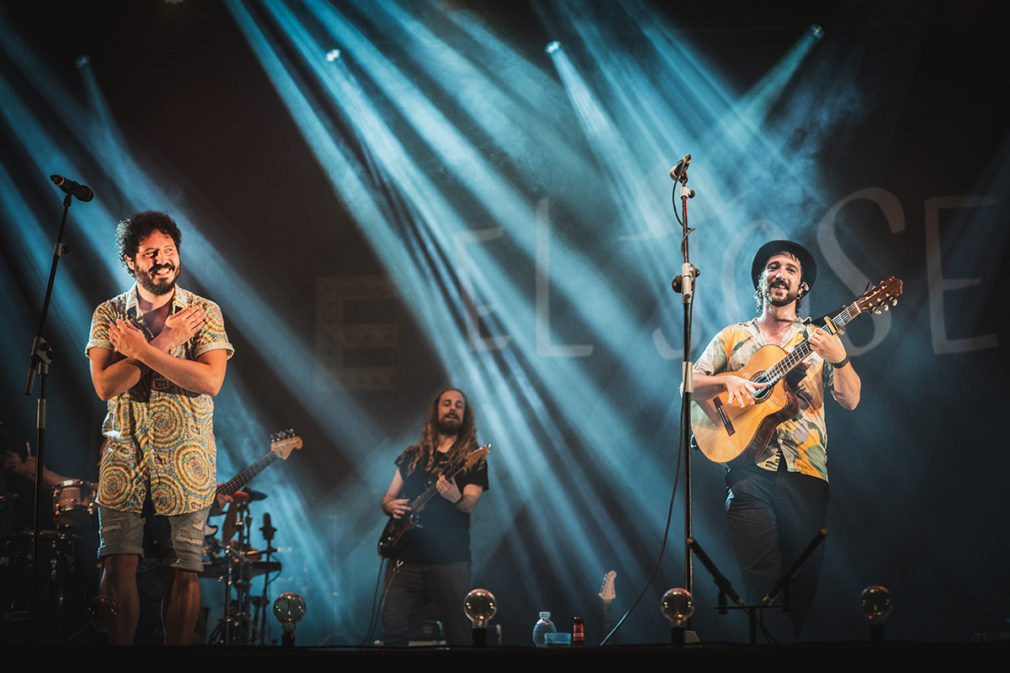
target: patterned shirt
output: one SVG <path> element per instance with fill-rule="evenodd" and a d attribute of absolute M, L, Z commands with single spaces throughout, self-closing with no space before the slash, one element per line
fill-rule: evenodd
<path fill-rule="evenodd" d="M 101 462 L 97 503 L 114 510 L 141 513 L 149 484 L 155 514 L 178 515 L 200 510 L 212 504 L 215 490 L 216 448 L 212 425 L 213 401 L 211 396 L 186 390 L 145 366 L 140 382 L 107 402 L 108 411 L 102 430 L 106 440 Z M 171 356 L 193 360 L 210 350 L 225 349 L 229 358 L 234 353 L 225 331 L 221 311 L 215 303 L 177 287 L 171 303 L 170 313 L 174 314 L 194 304 L 203 308 L 205 321 L 201 329 L 189 340 L 170 351 Z M 131 290 L 103 303 L 95 311 L 85 355 L 95 346 L 115 351 L 109 339 L 109 325 L 121 318 L 140 328 L 149 341 L 153 338 L 139 310 L 136 285 Z"/>
<path fill-rule="evenodd" d="M 827 439 L 824 411 L 824 390 L 833 390 L 833 367 L 814 352 L 803 361 L 808 367 L 799 387 L 799 414 L 781 423 L 764 451 L 755 456 L 755 464 L 764 469 L 774 471 L 778 469 L 780 457 L 785 459 L 787 470 L 828 480 L 826 447 Z M 755 320 L 730 326 L 717 333 L 693 368 L 697 372 L 708 375 L 740 370 L 762 346 L 768 345 Z M 789 352 L 808 336 L 808 331 L 813 329 L 796 318 L 780 346 Z"/>

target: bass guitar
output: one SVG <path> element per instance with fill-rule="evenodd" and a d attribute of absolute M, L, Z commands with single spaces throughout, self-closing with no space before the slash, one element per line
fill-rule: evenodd
<path fill-rule="evenodd" d="M 378 544 L 378 552 L 381 557 L 388 558 L 393 556 L 404 534 L 413 528 L 421 526 L 420 517 L 423 508 L 437 492 L 435 485 L 440 474 L 434 474 L 424 491 L 409 502 L 410 513 L 398 519 L 390 518 L 381 534 Z M 464 456 L 461 464 L 448 466 L 441 474 L 445 474 L 447 480 L 452 480 L 460 473 L 474 466 L 480 460 L 488 455 L 491 445 L 487 444 L 472 451 Z"/>
<path fill-rule="evenodd" d="M 221 495 L 232 496 L 257 475 L 278 459 L 287 460 L 293 450 L 301 449 L 303 445 L 302 438 L 294 434 L 293 428 L 271 434 L 271 442 L 269 451 L 262 457 L 242 470 L 231 479 L 217 486 L 215 495 Z M 221 513 L 215 500 L 210 515 L 214 516 Z"/>
<path fill-rule="evenodd" d="M 716 376 L 736 376 L 768 385 L 754 393 L 745 406 L 727 404 L 728 394 L 724 392 L 703 402 L 692 399 L 691 421 L 695 442 L 707 458 L 718 463 L 727 463 L 746 453 L 752 456 L 767 446 L 777 426 L 799 412 L 799 401 L 786 377 L 803 363 L 813 352 L 808 340 L 803 340 L 790 353 L 775 345 L 767 345 L 758 349 L 742 369 L 721 373 Z M 903 290 L 902 280 L 891 277 L 873 287 L 833 317 L 826 319 L 826 329 L 831 333 L 840 333 L 839 329 L 864 312 L 887 310 L 889 303 L 896 304 Z"/>

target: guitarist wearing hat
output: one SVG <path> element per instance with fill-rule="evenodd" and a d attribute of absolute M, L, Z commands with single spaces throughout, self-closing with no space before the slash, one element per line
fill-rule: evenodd
<path fill-rule="evenodd" d="M 741 568 L 748 604 L 757 604 L 821 528 L 825 526 L 829 490 L 828 485 L 824 406 L 825 390 L 843 407 L 852 411 L 859 403 L 861 382 L 836 335 L 807 324 L 796 316 L 801 300 L 815 283 L 817 267 L 808 249 L 792 241 L 779 240 L 766 243 L 756 254 L 751 267 L 760 316 L 747 322 L 728 326 L 714 337 L 693 369 L 694 400 L 719 402 L 730 416 L 758 403 L 767 385 L 747 377 L 727 374 L 744 368 L 759 349 L 771 344 L 789 352 L 806 339 L 812 353 L 782 382 L 791 402 L 784 413 L 765 422 L 762 431 L 771 438 L 763 448 L 745 452 L 727 463 L 727 521 L 734 551 Z M 815 593 L 823 551 L 821 544 L 789 585 L 790 616 L 795 637 L 799 635 Z"/>
<path fill-rule="evenodd" d="M 411 617 L 430 600 L 435 603 L 448 645 L 463 646 L 471 644 L 471 627 L 462 610 L 464 597 L 470 589 L 470 518 L 488 484 L 486 448 L 478 449 L 473 408 L 460 390 L 448 389 L 439 394 L 430 407 L 419 444 L 409 447 L 396 460 L 397 469 L 381 503 L 382 511 L 394 521 L 405 523 L 388 553 L 392 561 L 386 576 L 385 599 L 382 614 L 385 646 L 404 646 L 408 644 Z M 421 512 L 411 512 L 411 501 L 432 486 L 436 490 Z M 417 523 L 413 523 L 414 515 L 419 515 Z"/>

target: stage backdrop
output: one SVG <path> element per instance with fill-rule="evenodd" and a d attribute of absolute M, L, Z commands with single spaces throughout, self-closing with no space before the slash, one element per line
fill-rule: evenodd
<path fill-rule="evenodd" d="M 0 224 L 3 328 L 0 388 L 8 447 L 34 440 L 35 404 L 21 393 L 60 220 L 62 195 L 47 179 L 57 173 L 93 187 L 95 200 L 71 206 L 45 335 L 55 348 L 48 389 L 48 463 L 61 474 L 94 480 L 104 406 L 93 392 L 83 349 L 94 306 L 131 285 L 113 249 L 115 222 L 141 209 L 165 210 L 183 228 L 181 285 L 220 303 L 235 352 L 214 412 L 221 482 L 266 452 L 271 431 L 294 427 L 305 447 L 257 477 L 253 486 L 269 495 L 253 512 L 271 514 L 283 566 L 267 592 L 298 591 L 309 603 L 299 644 L 357 644 L 367 637 L 379 563 L 374 546 L 385 519 L 378 506 L 402 448 L 417 440 L 429 401 L 446 385 L 464 389 L 476 412 L 480 441 L 491 443 L 491 485 L 473 516 L 474 583 L 496 593 L 505 642 L 525 645 L 539 609 L 552 610 L 563 628 L 581 614 L 590 644 L 603 637 L 599 584 L 607 570 L 617 570 L 615 615 L 630 605 L 657 563 L 677 474 L 683 314 L 670 282 L 683 261 L 668 169 L 690 152 L 690 253 L 701 272 L 695 300 L 692 358 L 720 327 L 755 315 L 749 272 L 753 251 L 767 239 L 791 237 L 813 250 L 820 272 L 802 312 L 823 316 L 891 274 L 904 280 L 904 295 L 890 312 L 857 320 L 843 338 L 864 386 L 855 412 L 828 407 L 831 507 L 825 567 L 807 638 L 856 639 L 868 635 L 856 603 L 864 585 L 884 584 L 897 601 L 887 634 L 901 639 L 963 640 L 1007 631 L 1010 551 L 1004 482 L 1010 463 L 999 423 L 1005 418 L 1008 333 L 1005 307 L 1008 211 L 1007 6 L 1000 2 L 808 2 L 750 3 L 391 1 L 135 1 L 6 3 L 0 11 Z M 663 641 L 668 633 L 657 604 L 665 589 L 684 584 L 682 484 L 662 561 L 640 606 L 615 639 L 619 642 Z M 731 580 L 739 582 L 723 528 L 723 468 L 695 454 L 694 533 Z M 704 641 L 745 639 L 742 615 L 717 616 L 710 576 L 696 566 L 696 628 Z M 215 585 L 206 583 L 205 604 L 220 601 Z"/>

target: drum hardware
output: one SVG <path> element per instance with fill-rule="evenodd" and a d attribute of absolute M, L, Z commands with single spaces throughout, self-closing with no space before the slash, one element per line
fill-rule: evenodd
<path fill-rule="evenodd" d="M 250 545 L 250 531 L 252 524 L 252 516 L 249 511 L 250 502 L 232 503 L 227 511 L 223 534 L 224 543 L 209 537 L 207 545 L 211 552 L 211 561 L 206 565 L 202 577 L 215 578 L 224 585 L 224 613 L 207 642 L 214 644 L 232 644 L 265 645 L 266 627 L 266 612 L 270 605 L 267 594 L 271 574 L 281 571 L 282 563 L 270 559 L 271 554 L 277 552 L 270 543 L 274 530 L 269 525 L 269 514 L 264 515 L 268 527 L 261 528 L 269 547 L 262 551 Z M 252 595 L 252 582 L 259 574 L 264 576 L 263 591 L 261 595 Z"/>
<path fill-rule="evenodd" d="M 75 479 L 68 479 L 56 485 L 53 490 L 53 516 L 58 528 L 76 530 L 92 525 L 97 508 L 96 499 L 96 485 L 87 481 Z"/>

